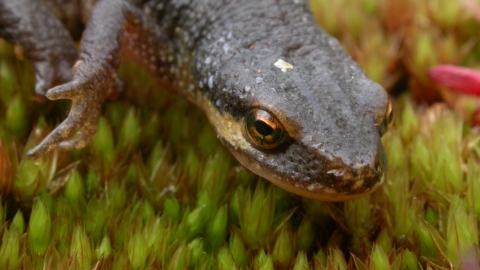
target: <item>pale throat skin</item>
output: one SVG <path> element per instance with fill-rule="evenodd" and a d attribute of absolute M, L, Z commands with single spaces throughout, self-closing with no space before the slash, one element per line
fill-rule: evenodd
<path fill-rule="evenodd" d="M 380 136 L 386 131 L 389 106 L 388 96 L 382 87 L 367 78 L 363 71 L 342 49 L 336 40 L 319 28 L 309 10 L 306 0 L 244 0 L 232 1 L 210 0 L 181 1 L 141 0 L 130 1 L 102 0 L 94 8 L 82 38 L 74 77 L 70 79 L 64 74 L 57 79 L 74 88 L 91 81 L 87 88 L 96 91 L 81 89 L 81 93 L 59 96 L 51 91 L 46 94 L 50 99 L 71 98 L 74 102 L 69 118 L 38 146 L 30 152 L 28 156 L 35 158 L 59 146 L 65 149 L 84 147 L 94 133 L 101 103 L 115 91 L 120 51 L 124 51 L 156 77 L 161 85 L 177 92 L 205 111 L 220 140 L 245 167 L 283 189 L 301 196 L 328 201 L 339 201 L 357 198 L 374 192 L 384 181 L 387 163 Z M 252 109 L 260 109 L 267 112 L 275 118 L 286 135 L 280 146 L 265 150 L 250 137 L 246 119 Z M 28 0 L 0 0 L 0 36 L 35 53 L 38 41 L 22 40 L 19 31 L 6 31 L 5 25 L 13 25 L 7 19 L 25 18 L 11 12 Z M 69 46 L 59 48 L 70 60 L 61 64 L 73 66 L 77 56 L 73 43 L 63 42 Z M 88 137 L 67 141 L 73 134 L 83 129 Z M 17 12 L 21 15 L 33 11 L 39 12 L 37 17 L 46 16 L 41 8 L 30 11 L 26 8 Z M 59 40 L 69 40 L 62 31 L 48 33 Z M 43 96 L 49 88 L 40 87 L 38 81 L 36 92 Z M 70 5 L 76 1 L 62 0 Z M 40 75 L 36 80 L 45 83 Z"/>

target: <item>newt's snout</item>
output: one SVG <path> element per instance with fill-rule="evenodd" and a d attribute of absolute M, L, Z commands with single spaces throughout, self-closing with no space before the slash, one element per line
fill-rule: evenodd
<path fill-rule="evenodd" d="M 331 201 L 341 201 L 353 199 L 367 195 L 375 191 L 384 182 L 387 164 L 385 154 L 382 147 L 378 153 L 369 161 L 360 162 L 352 164 L 346 164 L 341 161 L 333 161 L 325 166 L 325 174 L 321 174 L 316 177 L 312 184 L 304 186 L 307 190 L 313 192 L 312 198 L 314 198 Z"/>

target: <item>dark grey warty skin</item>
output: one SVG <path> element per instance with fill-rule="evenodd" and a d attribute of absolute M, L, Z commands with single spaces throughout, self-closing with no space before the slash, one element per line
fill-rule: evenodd
<path fill-rule="evenodd" d="M 359 66 L 342 50 L 337 41 L 317 26 L 305 0 L 249 0 L 227 1 L 216 0 L 174 1 L 137 1 L 103 0 L 94 7 L 92 15 L 86 16 L 84 7 L 77 18 L 63 18 L 68 25 L 76 25 L 68 21 L 91 18 L 83 35 L 79 55 L 83 62 L 72 81 L 94 77 L 93 88 L 105 84 L 110 89 L 94 96 L 82 92 L 86 104 L 100 105 L 116 86 L 112 75 L 118 68 L 121 49 L 153 74 L 163 86 L 174 90 L 205 110 L 220 139 L 246 168 L 299 195 L 330 200 L 339 200 L 373 191 L 383 180 L 386 168 L 386 158 L 380 139 L 384 129 L 387 94 L 379 85 L 369 80 Z M 217 112 L 235 122 L 243 123 L 243 119 L 251 108 L 260 107 L 274 114 L 292 137 L 289 144 L 277 151 L 265 152 L 253 146 L 245 147 L 228 140 L 229 134 L 221 134 L 226 129 L 205 108 L 213 106 Z M 10 12 L 5 8 L 14 0 L 0 0 L 0 16 Z M 294 67 L 284 71 L 274 65 L 280 58 Z M 71 7 L 81 3 L 73 0 L 47 1 Z M 14 32 L 3 36 L 16 44 L 21 38 Z M 42 154 L 66 138 L 59 136 L 47 150 L 38 150 Z M 0 18 L 0 35 L 2 26 Z"/>
<path fill-rule="evenodd" d="M 198 42 L 194 45 L 195 57 L 192 69 L 199 87 L 218 110 L 226 112 L 237 118 L 244 117 L 249 108 L 258 104 L 275 112 L 295 125 L 299 132 L 293 143 L 283 152 L 267 155 L 252 147 L 245 155 L 257 161 L 267 171 L 274 171 L 285 179 L 289 178 L 298 184 L 305 184 L 306 189 L 313 181 L 341 192 L 353 192 L 360 193 L 377 185 L 386 169 L 386 158 L 381 144 L 378 124 L 379 114 L 385 111 L 387 95 L 379 85 L 369 80 L 361 69 L 340 47 L 337 41 L 317 26 L 304 1 L 283 0 L 279 1 L 231 1 L 208 10 L 199 0 L 196 5 L 205 9 L 191 15 L 204 14 L 196 28 L 187 24 L 185 29 L 203 29 L 188 33 Z M 281 58 L 295 67 L 285 73 L 271 64 Z M 355 190 L 351 189 L 357 179 L 362 179 L 366 182 Z"/>

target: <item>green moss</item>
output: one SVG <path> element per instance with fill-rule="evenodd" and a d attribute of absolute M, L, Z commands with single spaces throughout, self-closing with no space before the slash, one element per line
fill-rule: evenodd
<path fill-rule="evenodd" d="M 395 99 L 396 119 L 393 127 L 383 138 L 389 162 L 389 171 L 384 185 L 371 196 L 343 203 L 326 203 L 298 197 L 275 187 L 242 168 L 222 146 L 202 113 L 177 97 L 157 88 L 153 79 L 129 61 L 124 61 L 119 76 L 125 80 L 125 97 L 104 105 L 96 139 L 84 149 L 67 153 L 56 152 L 36 161 L 26 161 L 24 154 L 66 116 L 66 102 L 32 103 L 33 73 L 27 62 L 14 59 L 11 46 L 0 41 L 0 181 L 3 199 L 0 208 L 0 268 L 42 268 L 46 265 L 66 268 L 129 269 L 213 269 L 348 269 L 355 266 L 359 269 L 418 269 L 459 267 L 478 253 L 480 204 L 477 194 L 480 188 L 479 131 L 470 127 L 470 117 L 463 114 L 474 111 L 472 101 L 466 110 L 439 105 L 424 107 L 414 101 L 419 92 L 437 91 L 426 76 L 426 69 L 436 62 L 461 63 L 480 63 L 479 52 L 468 45 L 472 34 L 478 32 L 479 25 L 469 14 L 459 16 L 458 1 L 436 0 L 422 6 L 415 1 L 362 0 L 312 1 L 314 12 L 326 29 L 336 35 L 373 78 L 390 90 L 402 77 L 412 92 Z M 392 10 L 401 12 L 407 20 L 397 22 Z M 455 6 L 446 12 L 442 3 Z M 404 33 L 409 33 L 408 39 L 398 39 Z"/>

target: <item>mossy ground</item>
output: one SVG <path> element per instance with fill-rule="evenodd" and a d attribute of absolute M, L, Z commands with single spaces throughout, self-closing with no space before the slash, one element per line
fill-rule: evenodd
<path fill-rule="evenodd" d="M 33 99 L 33 72 L 28 62 L 15 59 L 11 46 L 0 42 L 0 185 L 3 195 L 0 210 L 0 269 L 195 269 L 450 269 L 455 268 L 478 269 L 478 225 L 480 214 L 480 165 L 479 130 L 471 127 L 469 115 L 474 107 L 469 101 L 452 109 L 443 103 L 430 106 L 419 105 L 418 100 L 431 102 L 438 99 L 439 93 L 426 76 L 427 67 L 440 63 L 480 64 L 476 46 L 465 48 L 479 28 L 472 15 L 468 16 L 456 1 L 405 1 L 396 6 L 387 0 L 335 1 L 313 1 L 314 11 L 327 30 L 336 35 L 372 76 L 389 90 L 402 87 L 411 90 L 395 99 L 396 121 L 383 139 L 389 162 L 388 177 L 380 190 L 367 197 L 342 203 L 325 203 L 295 196 L 275 187 L 242 168 L 220 144 L 202 112 L 192 107 L 184 101 L 158 88 L 152 78 L 125 60 L 120 73 L 125 82 L 125 92 L 120 100 L 105 104 L 96 140 L 84 149 L 68 153 L 56 152 L 37 161 L 27 161 L 23 155 L 66 116 L 69 104 L 65 102 L 36 103 Z M 393 21 L 404 16 L 406 21 Z"/>

